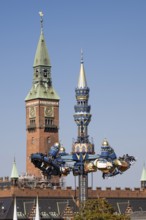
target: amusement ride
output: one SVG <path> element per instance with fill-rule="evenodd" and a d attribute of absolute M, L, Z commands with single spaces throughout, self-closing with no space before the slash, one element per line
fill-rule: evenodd
<path fill-rule="evenodd" d="M 56 176 L 60 177 L 69 175 L 72 172 L 74 176 L 79 176 L 79 200 L 82 204 L 88 197 L 88 173 L 92 173 L 98 170 L 102 172 L 102 178 L 111 177 L 116 175 L 121 174 L 131 167 L 131 166 L 136 160 L 134 156 L 129 156 L 128 154 L 118 157 L 117 156 L 114 150 L 110 145 L 107 139 L 103 140 L 100 153 L 96 154 L 94 150 L 94 144 L 90 142 L 88 132 L 88 126 L 91 120 L 90 105 L 88 105 L 89 93 L 89 88 L 87 85 L 86 77 L 84 67 L 83 56 L 83 52 L 81 52 L 81 58 L 79 78 L 77 88 L 75 89 L 76 103 L 74 107 L 75 112 L 74 117 L 74 121 L 76 122 L 78 129 L 78 135 L 76 141 L 72 144 L 72 153 L 67 153 L 64 147 L 61 146 L 60 143 L 55 143 L 50 149 L 48 153 L 34 153 L 30 155 L 31 161 L 34 165 L 36 167 L 41 170 L 42 174 L 48 178 L 51 178 L 52 176 Z M 42 21 L 42 14 L 41 17 L 41 23 Z"/>

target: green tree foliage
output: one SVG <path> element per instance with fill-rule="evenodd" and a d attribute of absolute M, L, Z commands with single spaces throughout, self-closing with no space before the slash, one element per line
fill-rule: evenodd
<path fill-rule="evenodd" d="M 75 216 L 75 220 L 129 220 L 130 218 L 124 215 L 122 215 L 116 214 L 112 206 L 108 203 L 106 199 L 100 198 L 98 199 L 94 199 L 88 200 L 83 204 L 81 206 L 79 213 Z"/>

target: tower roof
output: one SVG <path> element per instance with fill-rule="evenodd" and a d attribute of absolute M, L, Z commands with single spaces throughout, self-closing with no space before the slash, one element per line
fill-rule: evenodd
<path fill-rule="evenodd" d="M 25 99 L 25 101 L 36 99 L 43 99 L 58 100 L 60 99 L 57 93 L 52 85 L 51 72 L 51 66 L 50 59 L 48 53 L 47 47 L 45 41 L 43 30 L 43 13 L 41 12 L 39 12 L 41 19 L 41 32 L 35 55 L 33 67 L 34 67 L 33 82 L 32 88 L 31 89 L 27 95 Z"/>
<path fill-rule="evenodd" d="M 25 99 L 25 101 L 36 99 L 43 99 L 54 100 L 58 100 L 60 99 L 57 93 L 53 87 L 46 87 L 42 85 L 38 84 L 38 85 L 32 87 L 32 88 L 27 95 Z"/>
<path fill-rule="evenodd" d="M 78 82 L 78 88 L 83 88 L 87 87 L 86 77 L 84 68 L 83 55 L 82 50 L 81 53 L 81 59 L 80 70 Z"/>
<path fill-rule="evenodd" d="M 41 32 L 37 47 L 35 56 L 34 61 L 33 67 L 34 65 L 34 67 L 37 66 L 51 66 L 50 59 L 48 53 L 47 47 L 45 41 L 43 30 L 43 14 L 40 14 L 41 18 Z"/>
<path fill-rule="evenodd" d="M 143 168 L 141 176 L 141 180 L 140 178 L 141 181 L 146 181 L 146 168 L 144 163 Z"/>
<path fill-rule="evenodd" d="M 15 178 L 16 179 L 19 177 L 16 165 L 15 158 L 13 164 L 10 178 L 13 179 Z"/>

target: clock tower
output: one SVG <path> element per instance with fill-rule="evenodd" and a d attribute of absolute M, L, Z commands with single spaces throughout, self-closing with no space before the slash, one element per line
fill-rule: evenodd
<path fill-rule="evenodd" d="M 44 14 L 40 13 L 41 23 L 41 30 L 40 37 L 38 43 L 34 60 L 33 69 L 33 78 L 32 87 L 27 95 L 25 99 L 26 107 L 26 136 L 27 141 L 26 154 L 26 171 L 28 174 L 32 174 L 39 177 L 41 176 L 39 169 L 35 169 L 33 165 L 30 160 L 30 155 L 37 152 L 48 153 L 49 149 L 54 143 L 59 141 L 58 128 L 59 130 L 59 97 L 54 88 L 52 84 L 51 71 L 51 65 L 49 56 L 45 41 L 43 29 L 43 15 Z"/>

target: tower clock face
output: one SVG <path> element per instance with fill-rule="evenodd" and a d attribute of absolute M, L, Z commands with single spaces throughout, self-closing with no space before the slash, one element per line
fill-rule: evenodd
<path fill-rule="evenodd" d="M 30 107 L 29 110 L 29 118 L 34 118 L 36 116 L 36 112 L 35 107 Z"/>
<path fill-rule="evenodd" d="M 53 117 L 54 115 L 54 110 L 52 106 L 48 106 L 50 107 L 45 107 L 44 110 L 44 116 L 47 117 Z"/>

